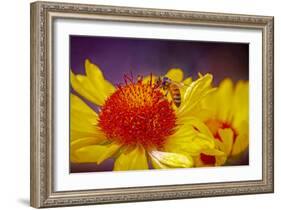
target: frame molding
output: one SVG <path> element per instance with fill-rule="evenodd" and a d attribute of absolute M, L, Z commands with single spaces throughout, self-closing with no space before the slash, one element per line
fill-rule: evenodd
<path fill-rule="evenodd" d="M 274 77 L 273 73 L 274 65 L 274 37 L 274 21 L 272 16 L 260 16 L 184 11 L 137 8 L 79 4 L 44 2 L 40 2 L 31 3 L 31 81 L 31 153 L 30 157 L 31 169 L 30 202 L 32 207 L 52 207 L 76 205 L 145 201 L 202 197 L 266 193 L 274 192 L 274 162 L 273 158 L 274 154 L 273 142 L 274 134 L 274 110 L 273 99 Z M 155 23 L 189 25 L 229 27 L 236 28 L 250 28 L 262 30 L 263 36 L 263 125 L 263 165 L 262 180 L 201 184 L 175 185 L 144 187 L 119 188 L 81 191 L 54 192 L 53 187 L 52 155 L 53 127 L 53 98 L 52 37 L 52 26 L 54 19 L 59 17 L 77 19 L 95 19 L 115 21 L 144 22 Z"/>

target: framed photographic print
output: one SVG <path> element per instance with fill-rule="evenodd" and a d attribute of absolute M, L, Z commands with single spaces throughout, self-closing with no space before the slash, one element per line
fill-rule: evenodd
<path fill-rule="evenodd" d="M 47 207 L 172 199 L 264 193 L 273 193 L 273 17 L 245 15 L 165 10 L 46 2 L 33 2 L 31 6 L 31 206 L 36 207 Z"/>

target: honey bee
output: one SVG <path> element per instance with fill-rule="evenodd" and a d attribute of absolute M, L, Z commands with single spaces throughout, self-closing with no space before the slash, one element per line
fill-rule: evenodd
<path fill-rule="evenodd" d="M 181 104 L 181 95 L 180 88 L 183 84 L 177 82 L 172 80 L 169 78 L 165 76 L 163 78 L 159 77 L 156 81 L 156 83 L 157 87 L 162 88 L 165 92 L 166 90 L 165 96 L 167 96 L 169 92 L 171 96 L 174 104 L 175 104 L 176 107 L 179 107 Z"/>

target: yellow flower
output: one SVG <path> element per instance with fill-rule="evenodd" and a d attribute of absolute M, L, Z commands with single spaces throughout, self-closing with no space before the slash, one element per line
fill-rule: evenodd
<path fill-rule="evenodd" d="M 197 108 L 201 100 L 214 89 L 211 89 L 212 75 L 206 74 L 197 80 L 192 82 L 190 77 L 182 82 L 189 85 L 180 88 L 182 100 L 179 108 L 175 107 L 171 98 L 165 97 L 164 93 L 155 85 L 155 76 L 148 76 L 135 82 L 128 78 L 123 85 L 116 87 L 106 80 L 98 66 L 92 63 L 87 59 L 85 62 L 86 75 L 76 75 L 71 72 L 71 85 L 76 94 L 71 94 L 71 161 L 75 163 L 87 163 L 87 162 L 99 164 L 109 158 L 114 158 L 114 170 L 128 170 L 147 169 L 151 167 L 159 169 L 167 168 L 192 167 L 194 164 L 194 157 L 198 156 L 202 150 L 210 150 L 215 148 L 215 142 L 210 131 L 206 125 L 192 115 L 192 111 Z M 165 75 L 174 81 L 179 82 L 183 80 L 183 72 L 179 69 L 172 69 Z M 100 108 L 98 114 L 81 99 L 85 99 Z M 78 93 L 81 97 L 77 96 Z"/>
<path fill-rule="evenodd" d="M 216 165 L 223 165 L 227 161 L 228 165 L 238 161 L 247 149 L 249 144 L 249 84 L 245 81 L 239 81 L 235 86 L 230 79 L 224 79 L 220 84 L 217 90 L 207 96 L 200 102 L 200 107 L 192 113 L 200 118 L 208 127 L 216 143 L 216 150 L 210 150 L 202 151 L 195 161 L 195 166 Z M 227 158 L 223 157 L 223 153 L 225 154 Z"/>

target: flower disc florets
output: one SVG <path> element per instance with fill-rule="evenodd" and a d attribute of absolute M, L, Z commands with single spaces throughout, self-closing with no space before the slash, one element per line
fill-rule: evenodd
<path fill-rule="evenodd" d="M 174 131 L 176 123 L 176 116 L 171 104 L 157 86 L 151 83 L 144 83 L 141 81 L 136 82 L 131 82 L 124 85 L 120 85 L 117 89 L 106 101 L 101 110 L 99 117 L 99 126 L 109 139 L 111 139 L 125 145 L 140 145 L 146 148 L 154 147 L 156 148 L 160 148 L 164 145 L 165 138 L 172 134 Z"/>

